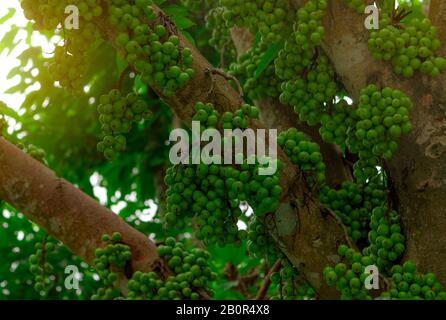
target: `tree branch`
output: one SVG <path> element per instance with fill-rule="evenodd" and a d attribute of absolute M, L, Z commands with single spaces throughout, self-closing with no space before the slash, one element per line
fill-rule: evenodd
<path fill-rule="evenodd" d="M 27 218 L 36 223 L 48 233 L 62 242 L 74 253 L 92 265 L 95 257 L 95 249 L 102 246 L 101 236 L 106 233 L 121 232 L 123 238 L 122 242 L 130 247 L 132 251 L 131 269 L 143 271 L 159 270 L 162 263 L 158 255 L 156 245 L 144 235 L 131 227 L 111 211 L 102 206 L 78 189 L 66 181 L 58 177 L 49 169 L 4 139 L 0 137 L 0 198 L 25 214 Z"/>
<path fill-rule="evenodd" d="M 282 264 L 280 259 L 278 260 L 277 260 L 273 266 L 268 272 L 264 279 L 264 282 L 262 286 L 258 292 L 256 298 L 256 300 L 264 300 L 271 283 L 271 275 L 279 270 Z"/>

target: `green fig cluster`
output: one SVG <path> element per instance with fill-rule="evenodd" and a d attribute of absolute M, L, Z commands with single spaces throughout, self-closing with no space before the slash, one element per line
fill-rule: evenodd
<path fill-rule="evenodd" d="M 224 245 L 228 243 L 237 243 L 246 238 L 246 230 L 239 230 L 237 225 L 243 213 L 240 209 L 240 205 L 246 202 L 251 206 L 257 216 L 263 215 L 269 212 L 274 212 L 278 205 L 282 191 L 279 178 L 280 161 L 276 161 L 277 171 L 271 175 L 263 175 L 262 170 L 273 164 L 274 160 L 267 157 L 258 158 L 252 154 L 237 153 L 232 158 L 231 164 L 223 165 L 212 162 L 208 164 L 204 163 L 202 156 L 199 164 L 192 164 L 193 157 L 186 155 L 182 163 L 169 168 L 166 173 L 165 182 L 168 187 L 167 192 L 167 212 L 163 218 L 167 228 L 183 229 L 193 218 L 198 225 L 197 238 L 203 240 L 205 244 L 215 244 Z M 199 121 L 201 130 L 210 129 L 230 130 L 231 136 L 220 136 L 221 147 L 220 152 L 230 144 L 232 151 L 237 151 L 236 143 L 241 141 L 242 137 L 235 134 L 234 129 L 247 129 L 250 120 L 258 117 L 258 109 L 245 103 L 236 112 L 227 112 L 220 116 L 211 102 L 206 104 L 199 102 L 195 107 L 194 121 Z M 220 157 L 225 158 L 222 152 Z"/>
<path fill-rule="evenodd" d="M 334 267 L 326 267 L 323 271 L 323 275 L 326 282 L 329 286 L 335 287 L 337 291 L 341 293 L 341 299 L 346 300 L 372 300 L 371 292 L 366 287 L 366 280 L 370 275 L 370 273 L 366 273 L 366 267 L 373 266 L 374 262 L 372 258 L 363 255 L 351 248 L 349 248 L 345 245 L 341 245 L 338 250 L 338 253 L 344 261 L 336 264 Z"/>
<path fill-rule="evenodd" d="M 113 89 L 108 94 L 100 96 L 100 103 L 97 110 L 99 114 L 99 120 L 101 124 L 101 129 L 103 136 L 102 141 L 98 143 L 97 148 L 99 152 L 102 152 L 107 160 L 113 160 L 117 157 L 118 153 L 124 151 L 126 147 L 126 139 L 125 135 L 131 131 L 133 123 L 137 123 L 150 118 L 152 114 L 147 103 L 143 98 L 132 92 L 124 96 L 119 89 Z"/>
<path fill-rule="evenodd" d="M 132 254 L 130 247 L 122 242 L 122 236 L 119 232 L 115 232 L 110 235 L 108 234 L 104 234 L 101 239 L 104 247 L 96 248 L 95 255 L 94 265 L 99 275 L 103 285 L 91 297 L 92 300 L 111 300 L 121 297 L 121 293 L 118 285 L 120 277 L 126 265 L 131 258 Z"/>
<path fill-rule="evenodd" d="M 309 137 L 295 128 L 291 128 L 286 131 L 281 133 L 278 138 L 278 145 L 283 149 L 285 153 L 295 165 L 297 165 L 307 176 L 307 182 L 311 185 L 324 186 L 326 179 L 326 166 L 323 160 L 319 145 L 311 141 Z"/>
<path fill-rule="evenodd" d="M 273 262 L 277 260 L 280 255 L 274 240 L 269 233 L 268 227 L 264 223 L 259 217 L 253 216 L 250 220 L 248 225 L 247 242 L 247 248 L 250 255 L 254 257 L 267 258 L 268 261 Z"/>
<path fill-rule="evenodd" d="M 398 141 L 402 134 L 407 134 L 411 132 L 412 128 L 409 115 L 413 108 L 413 104 L 410 98 L 401 91 L 387 87 L 381 90 L 374 85 L 369 85 L 361 91 L 358 108 L 355 111 L 355 127 L 350 132 L 347 142 L 351 152 L 358 154 L 360 160 L 354 164 L 354 175 L 360 181 L 365 181 L 369 178 L 375 176 L 381 159 L 390 160 L 396 151 L 398 146 Z"/>
<path fill-rule="evenodd" d="M 44 149 L 38 147 L 32 144 L 17 143 L 16 146 L 24 152 L 26 153 L 36 160 L 47 166 L 48 166 L 47 155 Z"/>
<path fill-rule="evenodd" d="M 395 262 L 405 253 L 405 238 L 402 232 L 401 222 L 398 213 L 394 210 L 389 210 L 387 207 L 383 206 L 373 209 L 370 221 L 370 231 L 368 237 L 370 245 L 363 250 L 363 253 L 371 257 L 377 266 L 382 270 L 389 270 Z"/>
<path fill-rule="evenodd" d="M 258 45 L 249 49 L 238 57 L 237 61 L 231 64 L 229 69 L 230 73 L 238 79 L 242 84 L 244 94 L 252 101 L 258 99 L 268 97 L 278 97 L 281 91 L 281 82 L 275 74 L 275 69 L 273 63 L 266 66 L 265 70 L 259 71 L 258 66 L 260 63 L 269 47 L 267 43 L 260 41 Z"/>
<path fill-rule="evenodd" d="M 356 125 L 354 114 L 354 107 L 348 103 L 345 99 L 340 99 L 340 100 L 331 104 L 326 113 L 322 114 L 321 119 L 321 126 L 319 130 L 320 135 L 323 141 L 330 143 L 334 143 L 340 146 L 345 146 L 348 136 L 349 130 Z"/>
<path fill-rule="evenodd" d="M 320 191 L 320 198 L 322 203 L 332 210 L 339 217 L 347 228 L 349 236 L 355 241 L 367 239 L 370 228 L 370 221 L 373 209 L 386 203 L 387 199 L 387 194 L 379 184 L 370 182 L 366 185 L 358 184 L 351 182 L 343 182 L 339 189 L 333 189 L 327 186 L 322 187 Z"/>
<path fill-rule="evenodd" d="M 260 33 L 264 41 L 270 43 L 278 40 L 282 36 L 290 33 L 293 19 L 293 12 L 291 3 L 286 0 L 248 0 L 244 1 L 232 0 L 220 0 L 220 5 L 228 10 L 224 15 L 225 20 L 229 26 L 246 27 L 254 34 L 258 32 Z"/>
<path fill-rule="evenodd" d="M 305 122 L 312 126 L 320 123 L 322 115 L 326 112 L 326 103 L 332 101 L 335 97 L 337 90 L 337 86 L 334 80 L 335 72 L 328 58 L 325 54 L 321 53 L 310 68 L 306 69 L 304 73 L 304 77 L 297 76 L 293 79 L 282 83 L 282 92 L 280 96 L 280 100 L 283 104 L 287 104 L 293 106 L 295 112 L 298 116 L 300 121 Z"/>
<path fill-rule="evenodd" d="M 225 21 L 224 16 L 227 12 L 227 9 L 224 7 L 216 7 L 209 10 L 205 18 L 206 24 L 206 28 L 211 34 L 209 40 L 209 45 L 213 47 L 217 52 L 222 52 L 227 53 L 231 56 L 236 56 L 236 50 L 231 37 L 230 29 Z"/>
<path fill-rule="evenodd" d="M 120 0 L 111 0 L 111 4 L 109 7 L 109 22 L 118 29 L 119 33 L 116 38 L 116 43 L 125 53 L 126 60 L 140 76 L 144 84 L 154 86 L 161 95 L 167 97 L 172 97 L 176 91 L 184 87 L 189 80 L 194 75 L 194 71 L 191 67 L 193 59 L 191 50 L 180 45 L 180 38 L 167 23 L 166 25 L 154 22 L 157 16 L 153 10 L 152 6 L 152 0 L 137 0 L 134 4 L 124 3 Z"/>
<path fill-rule="evenodd" d="M 53 282 L 51 278 L 54 272 L 54 267 L 52 263 L 48 260 L 48 256 L 52 254 L 56 249 L 56 242 L 49 237 L 45 236 L 41 242 L 35 242 L 35 252 L 30 256 L 28 260 L 29 264 L 29 270 L 34 277 L 34 290 L 38 292 L 43 296 L 47 295 L 49 290 L 53 287 Z"/>
<path fill-rule="evenodd" d="M 438 76 L 446 69 L 446 59 L 438 55 L 438 51 L 441 47 L 441 43 L 438 37 L 438 29 L 434 26 L 428 18 L 414 18 L 404 22 L 394 21 L 390 18 L 385 16 L 380 19 L 380 29 L 371 31 L 368 43 L 369 48 L 375 59 L 387 61 L 391 62 L 396 73 L 405 77 L 410 78 L 418 71 L 433 77 Z"/>
<path fill-rule="evenodd" d="M 103 8 L 99 0 L 64 0 L 60 1 L 50 0 L 24 0 L 20 2 L 26 18 L 32 21 L 34 29 L 41 31 L 52 31 L 63 29 L 65 41 L 63 45 L 56 47 L 52 61 L 49 65 L 49 71 L 54 81 L 74 94 L 78 95 L 82 93 L 85 85 L 88 81 L 87 76 L 87 62 L 89 51 L 100 36 L 96 26 L 93 21 L 103 14 Z M 74 5 L 78 10 L 78 27 L 67 25 L 67 19 L 66 8 Z M 70 12 L 71 15 L 77 12 Z M 70 24 L 75 21 L 69 21 Z"/>
<path fill-rule="evenodd" d="M 158 252 L 161 258 L 166 261 L 169 269 L 173 271 L 172 275 L 162 278 L 154 272 L 145 273 L 139 272 L 135 272 L 128 283 L 128 298 L 131 300 L 198 300 L 203 294 L 212 295 L 212 291 L 210 287 L 211 282 L 215 280 L 217 276 L 211 269 L 210 264 L 210 254 L 206 251 L 201 249 L 195 248 L 191 250 L 186 249 L 183 243 L 177 241 L 171 237 L 166 239 L 165 244 L 158 246 Z"/>
<path fill-rule="evenodd" d="M 298 270 L 287 258 L 283 257 L 281 260 L 282 264 L 280 270 L 277 272 L 272 273 L 270 279 L 273 285 L 277 288 L 276 293 L 271 296 L 271 300 L 313 300 L 316 295 L 315 291 L 308 282 L 304 280 Z"/>
<path fill-rule="evenodd" d="M 415 264 L 411 261 L 407 261 L 402 265 L 394 265 L 392 268 L 390 273 L 391 277 L 391 283 L 390 290 L 383 295 L 383 298 L 405 300 L 446 300 L 446 293 L 434 273 L 427 273 L 425 274 L 417 272 Z"/>

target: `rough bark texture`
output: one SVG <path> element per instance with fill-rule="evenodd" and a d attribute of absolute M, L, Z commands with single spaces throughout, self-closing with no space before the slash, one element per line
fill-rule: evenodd
<path fill-rule="evenodd" d="M 446 26 L 446 16 L 445 18 L 446 10 L 446 2 L 442 0 L 431 0 L 430 3 L 429 13 L 429 17 L 434 25 L 439 28 L 440 33 L 439 31 L 438 35 L 443 44 L 446 39 L 446 32 L 445 34 Z M 443 56 L 446 52 L 446 46 L 443 46 L 442 50 Z"/>
<path fill-rule="evenodd" d="M 157 268 L 161 263 L 154 243 L 146 236 L 131 227 L 114 213 L 96 202 L 77 188 L 66 181 L 58 177 L 49 169 L 4 139 L 0 137 L 0 199 L 4 200 L 25 214 L 27 218 L 39 225 L 49 234 L 61 241 L 75 254 L 92 264 L 95 257 L 95 249 L 102 246 L 101 236 L 106 233 L 120 232 L 123 238 L 122 242 L 130 246 L 132 250 L 131 270 L 149 271 Z"/>
<path fill-rule="evenodd" d="M 417 73 L 411 80 L 395 75 L 390 64 L 374 60 L 368 50 L 367 44 L 368 32 L 363 25 L 365 15 L 358 14 L 346 7 L 341 0 L 331 0 L 329 10 L 325 24 L 328 30 L 324 42 L 324 48 L 332 61 L 345 86 L 354 98 L 358 97 L 360 90 L 369 83 L 374 83 L 380 86 L 388 86 L 399 89 L 406 93 L 414 101 L 415 109 L 411 115 L 414 128 L 412 133 L 401 138 L 398 151 L 394 158 L 387 163 L 394 190 L 395 203 L 403 220 L 404 229 L 407 239 L 407 250 L 405 258 L 414 260 L 421 271 L 436 272 L 443 284 L 446 284 L 446 214 L 446 116 L 446 73 L 437 78 L 433 78 Z M 433 23 L 439 27 L 439 32 L 444 44 L 446 32 L 446 2 L 433 0 L 431 4 L 431 16 Z M 442 51 L 446 52 L 444 45 Z"/>

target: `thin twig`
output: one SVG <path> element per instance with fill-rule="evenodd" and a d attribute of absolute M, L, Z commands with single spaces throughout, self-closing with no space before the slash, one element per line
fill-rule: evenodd
<path fill-rule="evenodd" d="M 178 34 L 178 30 L 175 24 L 170 17 L 160 10 L 159 13 L 158 20 L 159 24 L 164 25 L 166 28 L 169 34 L 170 35 L 174 35 Z"/>
<path fill-rule="evenodd" d="M 232 39 L 230 37 L 223 46 L 220 52 L 220 68 L 223 69 L 225 68 L 225 56 L 226 50 L 229 46 L 230 47 Z"/>
<path fill-rule="evenodd" d="M 121 73 L 118 82 L 118 89 L 121 90 L 122 90 L 125 78 L 129 73 L 131 71 L 131 67 L 129 66 L 127 66 Z"/>
<path fill-rule="evenodd" d="M 251 269 L 250 273 L 246 275 L 241 275 L 238 270 L 233 264 L 229 262 L 225 265 L 223 273 L 228 280 L 233 283 L 232 289 L 239 291 L 242 295 L 248 299 L 252 299 L 252 294 L 250 293 L 248 288 L 256 282 L 259 277 L 259 275 L 256 269 Z"/>
<path fill-rule="evenodd" d="M 206 68 L 205 71 L 208 75 L 210 75 L 212 80 L 211 85 L 211 87 L 208 93 L 208 96 L 210 96 L 214 90 L 215 86 L 215 80 L 214 75 L 219 75 L 223 77 L 223 78 L 227 80 L 231 80 L 235 82 L 237 86 L 240 99 L 243 101 L 243 100 L 244 95 L 242 87 L 240 83 L 236 77 L 223 71 L 223 70 L 215 68 Z"/>
<path fill-rule="evenodd" d="M 271 275 L 279 270 L 282 264 L 281 259 L 278 259 L 273 266 L 269 271 L 265 277 L 264 282 L 262 286 L 258 292 L 257 297 L 256 295 L 256 300 L 264 300 L 271 283 Z"/>
<path fill-rule="evenodd" d="M 351 241 L 351 239 L 348 234 L 348 230 L 344 223 L 342 221 L 339 216 L 330 209 L 326 207 L 322 207 L 323 212 L 329 214 L 342 229 L 343 229 L 345 238 L 347 243 L 350 248 L 356 248 L 355 244 Z"/>
<path fill-rule="evenodd" d="M 389 279 L 381 274 L 379 274 L 379 278 L 380 278 L 384 285 L 384 287 L 382 291 L 385 291 L 383 292 L 390 290 L 391 285 Z"/>
<path fill-rule="evenodd" d="M 225 68 L 225 51 L 226 45 L 224 45 L 220 52 L 220 68 L 223 69 Z"/>

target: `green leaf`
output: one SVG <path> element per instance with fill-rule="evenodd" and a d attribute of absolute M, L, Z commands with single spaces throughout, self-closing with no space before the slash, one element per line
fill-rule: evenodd
<path fill-rule="evenodd" d="M 17 34 L 19 29 L 17 26 L 13 25 L 12 24 L 11 28 L 4 36 L 0 41 L 0 54 L 6 49 L 8 49 L 8 53 L 11 50 L 14 45 L 15 45 L 14 40 Z"/>
<path fill-rule="evenodd" d="M 411 13 L 407 16 L 401 21 L 404 24 L 409 24 L 411 20 L 415 19 L 421 19 L 425 18 L 424 9 L 423 4 L 419 1 L 413 1 L 411 6 L 410 9 Z"/>
<path fill-rule="evenodd" d="M 394 10 L 395 6 L 395 1 L 397 0 L 381 0 L 377 2 L 378 9 L 379 7 L 383 12 L 390 13 Z"/>
<path fill-rule="evenodd" d="M 23 81 L 21 81 L 21 82 L 5 91 L 5 94 L 12 94 L 17 92 L 22 93 L 30 86 Z"/>
<path fill-rule="evenodd" d="M 10 108 L 5 105 L 1 105 L 2 104 L 4 104 L 4 103 L 0 101 L 1 104 L 0 105 L 0 111 L 3 115 L 8 116 L 14 119 L 18 120 L 20 117 L 16 112 L 16 111 Z"/>
<path fill-rule="evenodd" d="M 283 46 L 283 42 L 279 42 L 271 45 L 269 47 L 262 56 L 259 62 L 255 71 L 254 77 L 257 79 L 277 56 L 279 52 Z"/>
<path fill-rule="evenodd" d="M 22 52 L 17 58 L 21 63 L 24 67 L 27 64 L 30 59 L 35 63 L 36 56 L 37 57 L 39 57 L 42 53 L 41 48 L 37 47 L 30 47 Z"/>
<path fill-rule="evenodd" d="M 16 9 L 12 8 L 8 8 L 8 14 L 7 12 L 4 16 L 0 17 L 0 24 L 2 24 L 6 22 L 8 20 L 13 17 L 16 11 Z"/>
<path fill-rule="evenodd" d="M 21 72 L 22 66 L 20 65 L 18 66 L 17 66 L 11 69 L 7 75 L 6 79 L 7 78 L 9 80 L 16 76 L 17 75 L 21 74 Z"/>
<path fill-rule="evenodd" d="M 188 9 L 184 7 L 176 5 L 171 5 L 163 9 L 164 12 L 169 15 L 176 16 L 188 16 L 189 14 Z"/>
<path fill-rule="evenodd" d="M 173 22 L 174 22 L 178 29 L 182 30 L 185 29 L 189 28 L 195 25 L 195 23 L 187 17 L 178 15 L 179 16 L 173 16 L 171 17 Z"/>
<path fill-rule="evenodd" d="M 261 40 L 261 34 L 258 32 L 257 32 L 254 38 L 254 40 L 252 46 L 253 49 L 257 48 L 257 47 L 259 44 Z"/>
<path fill-rule="evenodd" d="M 33 105 L 36 104 L 39 97 L 39 91 L 34 91 L 26 95 L 26 97 L 21 107 L 25 109 L 26 110 L 30 110 Z"/>
<path fill-rule="evenodd" d="M 28 22 L 26 26 L 27 35 L 26 40 L 26 44 L 29 46 L 31 46 L 32 39 L 32 35 L 34 31 L 33 26 L 34 25 L 30 22 Z"/>

